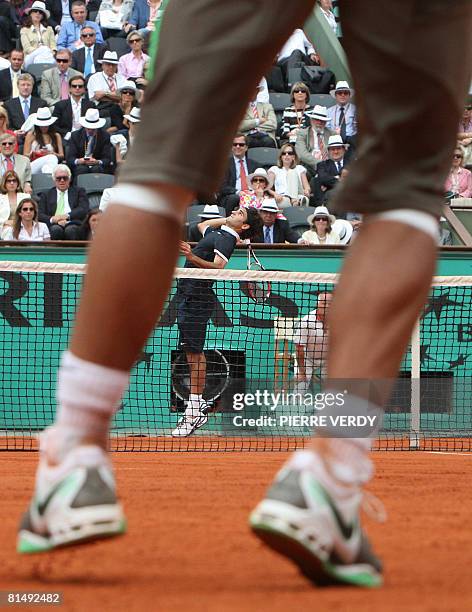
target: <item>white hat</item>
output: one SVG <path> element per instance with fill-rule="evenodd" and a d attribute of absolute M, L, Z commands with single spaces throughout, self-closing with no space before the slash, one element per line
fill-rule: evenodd
<path fill-rule="evenodd" d="M 262 204 L 259 210 L 268 212 L 277 213 L 280 211 L 274 198 L 267 198 L 265 199 L 264 199 Z"/>
<path fill-rule="evenodd" d="M 223 218 L 217 205 L 205 205 L 203 210 L 198 216 L 203 219 Z"/>
<path fill-rule="evenodd" d="M 106 122 L 105 118 L 100 118 L 98 109 L 89 108 L 86 112 L 85 116 L 80 117 L 79 122 L 84 128 L 93 129 L 98 129 L 104 126 Z"/>
<path fill-rule="evenodd" d="M 329 218 L 332 224 L 336 221 L 336 217 L 335 216 L 330 214 L 326 206 L 317 206 L 315 209 L 314 213 L 307 217 L 307 221 L 311 226 L 315 217 L 325 217 Z"/>
<path fill-rule="evenodd" d="M 132 81 L 127 80 L 118 90 L 119 93 L 126 89 L 130 89 L 136 92 L 137 88 L 136 89 L 136 84 Z"/>
<path fill-rule="evenodd" d="M 103 58 L 98 60 L 98 63 L 103 64 L 103 63 L 116 64 L 116 66 L 119 62 L 117 53 L 118 52 L 106 50 L 104 54 Z"/>
<path fill-rule="evenodd" d="M 333 135 L 329 137 L 327 148 L 333 147 L 337 147 L 341 146 L 345 148 L 346 148 L 346 144 L 343 141 L 341 136 L 339 135 Z"/>
<path fill-rule="evenodd" d="M 354 94 L 354 90 L 350 87 L 348 82 L 344 80 L 341 80 L 336 83 L 335 89 L 330 91 L 330 93 L 334 98 L 336 93 L 336 92 L 348 90 L 352 96 Z"/>
<path fill-rule="evenodd" d="M 56 122 L 58 118 L 51 115 L 51 110 L 47 107 L 38 108 L 35 114 L 34 122 L 33 124 L 37 126 L 47 126 L 51 125 Z"/>
<path fill-rule="evenodd" d="M 347 244 L 350 240 L 352 236 L 354 230 L 352 225 L 349 221 L 342 219 L 336 219 L 331 228 L 339 235 L 341 244 Z"/>
<path fill-rule="evenodd" d="M 34 10 L 41 11 L 45 16 L 48 20 L 50 16 L 50 12 L 46 9 L 45 2 L 44 2 L 40 0 L 35 0 L 30 8 L 25 9 L 24 13 L 28 14 L 32 11 Z"/>
<path fill-rule="evenodd" d="M 265 179 L 267 183 L 267 187 L 270 188 L 272 185 L 267 172 L 264 168 L 257 168 L 254 172 L 248 175 L 248 178 L 250 182 L 251 182 L 253 178 L 257 177 Z"/>
<path fill-rule="evenodd" d="M 132 107 L 132 108 L 129 114 L 125 114 L 124 117 L 126 119 L 132 123 L 138 123 L 141 121 L 140 116 L 140 108 L 138 107 Z"/>
<path fill-rule="evenodd" d="M 306 115 L 311 119 L 316 119 L 328 122 L 327 108 L 323 106 L 319 105 L 315 105 L 314 108 L 306 112 Z"/>

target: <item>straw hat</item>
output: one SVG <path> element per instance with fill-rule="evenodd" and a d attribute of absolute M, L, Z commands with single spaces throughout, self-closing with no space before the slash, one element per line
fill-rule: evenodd
<path fill-rule="evenodd" d="M 314 218 L 319 217 L 325 217 L 330 219 L 332 225 L 336 221 L 336 217 L 335 216 L 330 214 L 326 206 L 317 206 L 315 209 L 314 213 L 312 214 L 307 217 L 307 221 L 311 227 L 313 222 Z"/>
<path fill-rule="evenodd" d="M 37 126 L 49 126 L 56 122 L 58 118 L 51 115 L 51 110 L 47 107 L 38 108 L 36 113 L 33 124 Z"/>
<path fill-rule="evenodd" d="M 93 129 L 98 129 L 104 126 L 106 122 L 105 118 L 100 118 L 98 109 L 89 108 L 86 112 L 85 116 L 80 117 L 79 122 L 84 128 Z"/>

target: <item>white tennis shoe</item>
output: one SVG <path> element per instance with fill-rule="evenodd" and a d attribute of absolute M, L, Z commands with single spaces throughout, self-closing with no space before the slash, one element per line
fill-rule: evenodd
<path fill-rule="evenodd" d="M 319 586 L 342 584 L 366 587 L 374 587 L 382 585 L 382 564 L 371 550 L 367 538 L 361 528 L 359 516 L 363 493 L 360 487 L 347 497 L 339 500 L 329 493 L 311 469 L 294 469 L 289 466 L 281 470 L 266 495 L 250 516 L 250 525 L 254 533 L 269 547 L 292 560 L 306 577 Z"/>
<path fill-rule="evenodd" d="M 67 453 L 63 461 L 57 466 L 48 465 L 45 456 L 41 456 L 36 476 L 36 484 L 34 496 L 20 524 L 16 549 L 21 553 L 35 553 L 47 551 L 55 548 L 123 534 L 126 530 L 126 522 L 121 506 L 117 500 L 112 466 L 105 451 L 96 446 L 80 446 Z"/>
<path fill-rule="evenodd" d="M 202 403 L 198 409 L 192 408 L 186 408 L 184 415 L 179 421 L 176 427 L 172 432 L 172 437 L 187 437 L 207 423 L 208 419 L 208 415 L 207 412 L 210 407 L 207 403 Z"/>

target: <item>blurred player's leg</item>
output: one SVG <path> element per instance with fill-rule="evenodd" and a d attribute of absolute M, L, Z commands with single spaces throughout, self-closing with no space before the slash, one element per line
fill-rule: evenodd
<path fill-rule="evenodd" d="M 220 184 L 232 138 L 255 86 L 289 35 L 306 17 L 312 6 L 311 0 L 276 0 L 225 2 L 210 0 L 171 0 L 164 16 L 154 80 L 148 88 L 139 131 L 131 152 L 121 172 L 119 190 L 105 217 L 91 249 L 88 272 L 70 350 L 65 354 L 59 374 L 59 406 L 56 422 L 43 436 L 34 499 L 20 526 L 18 549 L 22 552 L 35 552 L 88 539 L 123 533 L 124 519 L 115 494 L 112 470 L 105 451 L 109 423 L 128 384 L 129 371 L 159 315 L 169 288 L 177 256 L 177 244 L 185 207 L 198 194 L 213 194 Z"/>
<path fill-rule="evenodd" d="M 471 3 L 466 1 L 410 0 L 401 3 L 377 2 L 373 12 L 371 0 L 354 0 L 342 4 L 343 35 L 353 74 L 362 133 L 359 157 L 337 198 L 345 209 L 371 214 L 348 255 L 330 314 L 329 379 L 334 379 L 332 390 L 348 389 L 347 408 L 354 414 L 370 410 L 379 414 L 396 375 L 416 318 L 427 296 L 436 260 L 436 234 L 443 186 L 453 149 L 462 104 L 470 78 L 470 29 L 472 25 Z M 316 437 L 310 450 L 294 454 L 250 519 L 255 532 L 272 547 L 295 561 L 305 575 L 318 584 L 345 583 L 375 587 L 382 583 L 381 565 L 368 546 L 359 521 L 363 485 L 371 479 L 373 468 L 368 455 L 371 438 L 342 438 L 340 431 L 329 437 Z M 428 58 L 433 46 L 439 63 L 433 66 Z M 431 129 L 441 108 L 441 128 Z"/>

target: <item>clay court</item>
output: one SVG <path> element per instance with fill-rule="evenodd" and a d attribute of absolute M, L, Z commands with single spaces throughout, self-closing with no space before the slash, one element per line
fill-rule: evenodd
<path fill-rule="evenodd" d="M 129 519 L 129 532 L 124 538 L 28 557 L 15 554 L 15 540 L 18 517 L 28 502 L 33 483 L 37 452 L 2 452 L 0 456 L 0 473 L 2 488 L 0 539 L 0 590 L 59 591 L 63 592 L 65 611 L 154 610 L 161 612 L 186 611 L 274 611 L 301 610 L 365 612 L 392 611 L 463 611 L 472 609 L 472 584 L 470 571 L 472 491 L 470 477 L 472 454 L 407 452 L 374 452 L 377 476 L 369 489 L 386 504 L 389 516 L 387 523 L 381 525 L 367 519 L 365 523 L 386 566 L 385 587 L 374 591 L 362 591 L 350 588 L 315 589 L 287 562 L 264 548 L 247 529 L 247 515 L 262 494 L 273 473 L 288 455 L 281 453 L 114 453 L 119 489 Z"/>

